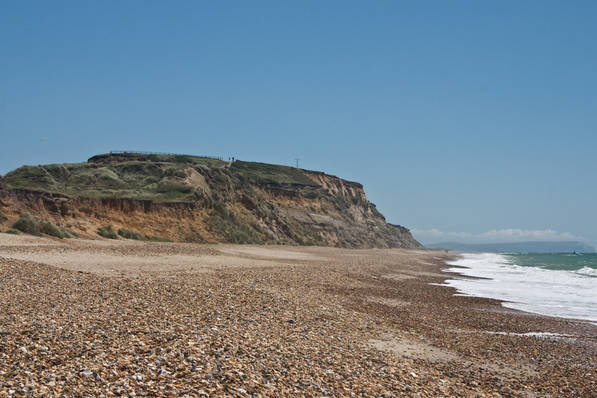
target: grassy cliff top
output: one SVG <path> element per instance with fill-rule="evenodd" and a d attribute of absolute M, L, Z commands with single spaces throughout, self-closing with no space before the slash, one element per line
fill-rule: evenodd
<path fill-rule="evenodd" d="M 193 201 L 199 188 L 193 180 L 198 174 L 225 184 L 228 178 L 259 185 L 270 184 L 309 186 L 317 186 L 301 170 L 292 167 L 251 162 L 237 161 L 231 163 L 214 158 L 185 155 L 119 153 L 117 154 L 103 154 L 94 156 L 85 163 L 75 163 L 29 166 L 23 166 L 7 174 L 3 180 L 8 188 L 40 191 L 73 197 L 108 198 L 125 198 L 157 201 L 162 202 L 180 202 Z"/>

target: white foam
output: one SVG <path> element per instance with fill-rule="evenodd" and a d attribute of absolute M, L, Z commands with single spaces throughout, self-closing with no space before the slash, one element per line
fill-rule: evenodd
<path fill-rule="evenodd" d="M 566 339 L 574 337 L 573 335 L 556 333 L 548 332 L 529 332 L 525 333 L 503 332 L 492 332 L 488 331 L 485 333 L 496 335 L 514 336 L 523 337 L 549 338 Z"/>
<path fill-rule="evenodd" d="M 514 264 L 504 255 L 489 253 L 466 254 L 456 260 L 447 264 L 457 266 L 446 271 L 484 279 L 456 278 L 446 280 L 443 285 L 456 288 L 460 294 L 468 296 L 483 297 L 504 300 L 505 307 L 546 315 L 587 320 L 597 323 L 597 278 L 593 277 L 593 270 L 587 267 L 590 271 L 583 269 L 576 271 L 550 270 L 537 267 L 524 267 Z"/>
<path fill-rule="evenodd" d="M 590 276 L 597 277 L 597 269 L 592 268 L 588 267 L 584 267 L 574 272 L 582 275 L 586 275 Z"/>

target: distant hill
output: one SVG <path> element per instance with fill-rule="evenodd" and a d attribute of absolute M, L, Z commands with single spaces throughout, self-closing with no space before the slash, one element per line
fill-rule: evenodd
<path fill-rule="evenodd" d="M 573 252 L 582 253 L 592 253 L 596 251 L 594 247 L 584 243 L 576 241 L 557 241 L 553 242 L 537 241 L 531 241 L 527 242 L 503 243 L 470 244 L 454 242 L 445 242 L 425 245 L 429 248 L 442 248 L 461 251 L 476 252 L 515 253 L 569 253 Z"/>
<path fill-rule="evenodd" d="M 422 248 L 405 227 L 387 223 L 384 217 L 367 198 L 362 185 L 320 172 L 278 165 L 240 161 L 225 161 L 219 158 L 168 154 L 119 152 L 94 156 L 84 163 L 23 166 L 0 178 L 0 231 L 16 228 L 29 233 L 63 236 L 100 237 L 191 242 L 213 242 L 314 245 L 359 248 L 384 247 Z"/>

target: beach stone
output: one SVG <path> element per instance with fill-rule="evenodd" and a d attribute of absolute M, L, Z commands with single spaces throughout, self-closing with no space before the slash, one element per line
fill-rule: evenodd
<path fill-rule="evenodd" d="M 417 274 L 421 266 L 412 259 L 426 258 L 425 269 L 439 273 L 443 264 L 437 253 L 420 251 L 415 253 L 388 249 L 355 251 L 329 248 L 283 248 L 282 252 L 302 253 L 301 258 L 260 261 L 264 252 L 278 253 L 278 248 L 252 247 L 242 260 L 256 265 L 217 268 L 218 246 L 121 242 L 98 244 L 79 240 L 18 248 L 0 246 L 0 279 L 15 286 L 10 291 L 0 290 L 0 329 L 12 332 L 0 338 L 0 397 L 12 390 L 34 396 L 178 396 L 360 396 L 467 397 L 532 396 L 590 396 L 595 389 L 594 350 L 589 337 L 595 335 L 590 326 L 563 324 L 559 320 L 504 311 L 500 303 L 478 298 L 454 296 L 452 290 L 435 284 L 438 277 Z M 36 252 L 40 258 L 49 250 L 61 256 L 77 255 L 78 261 L 100 261 L 104 254 L 122 258 L 123 265 L 137 257 L 146 263 L 158 257 L 184 255 L 183 261 L 210 261 L 214 269 L 199 273 L 172 269 L 172 264 L 162 264 L 162 271 L 137 269 L 125 275 L 103 274 L 88 269 L 83 273 L 23 260 L 5 258 L 12 253 Z M 368 343 L 387 339 L 413 345 L 407 356 Z M 539 331 L 574 335 L 575 341 L 532 338 L 516 335 Z M 383 274 L 410 274 L 413 278 L 387 279 Z M 429 361 L 429 350 L 450 353 Z M 504 331 L 505 335 L 489 334 L 485 331 Z M 307 260 L 313 254 L 325 260 Z M 405 301 L 411 305 L 386 305 Z M 30 347 L 24 356 L 19 347 Z M 245 246 L 234 246 L 234 250 L 246 250 Z"/>

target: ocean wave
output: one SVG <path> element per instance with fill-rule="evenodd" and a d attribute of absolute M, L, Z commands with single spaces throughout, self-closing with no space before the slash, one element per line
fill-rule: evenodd
<path fill-rule="evenodd" d="M 597 292 L 595 276 L 597 271 L 592 268 L 586 267 L 575 271 L 553 270 L 539 267 L 521 266 L 515 264 L 513 258 L 506 255 L 490 253 L 468 253 L 463 255 L 458 259 L 447 264 L 455 266 L 444 271 L 482 279 L 476 279 L 456 277 L 445 281 L 444 285 L 456 288 L 461 295 L 490 298 L 502 300 L 505 307 L 546 315 L 587 320 L 597 322 Z"/>
<path fill-rule="evenodd" d="M 576 272 L 578 274 L 590 276 L 597 277 L 597 269 L 596 269 L 589 267 L 584 267 L 574 272 Z"/>

